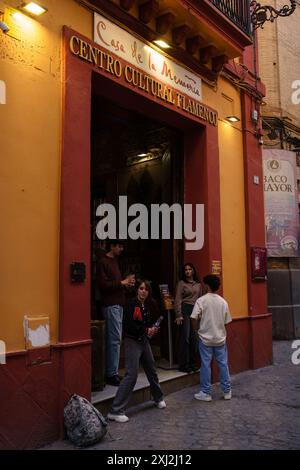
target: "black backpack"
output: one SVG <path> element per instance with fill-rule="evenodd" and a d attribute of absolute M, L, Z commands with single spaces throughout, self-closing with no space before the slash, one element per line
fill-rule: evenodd
<path fill-rule="evenodd" d="M 64 422 L 66 429 L 68 439 L 77 446 L 82 447 L 88 446 L 97 443 L 104 437 L 107 432 L 107 422 L 100 412 L 86 399 L 78 395 L 74 394 L 70 399 L 64 409 Z"/>

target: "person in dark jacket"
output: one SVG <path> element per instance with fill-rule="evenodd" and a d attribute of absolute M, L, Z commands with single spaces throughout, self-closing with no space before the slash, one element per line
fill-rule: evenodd
<path fill-rule="evenodd" d="M 125 375 L 119 387 L 111 408 L 108 414 L 108 419 L 123 423 L 128 421 L 129 418 L 125 415 L 125 410 L 137 380 L 139 366 L 140 360 L 150 384 L 150 390 L 156 406 L 161 409 L 165 408 L 166 404 L 163 398 L 163 394 L 159 383 L 149 339 L 157 333 L 159 328 L 154 326 L 151 317 L 151 286 L 148 280 L 142 280 L 137 283 L 137 293 L 134 299 L 129 300 L 124 310 L 124 321 L 123 326 L 125 350 Z"/>
<path fill-rule="evenodd" d="M 98 285 L 101 296 L 102 304 L 102 313 L 105 320 L 106 342 L 106 383 L 115 386 L 119 386 L 121 378 L 118 374 L 119 359 L 122 334 L 123 306 L 125 302 L 125 296 L 124 289 L 135 285 L 135 276 L 132 274 L 123 279 L 119 268 L 118 259 L 123 250 L 123 242 L 118 240 L 110 240 L 108 253 L 100 258 L 97 267 L 97 271 Z"/>

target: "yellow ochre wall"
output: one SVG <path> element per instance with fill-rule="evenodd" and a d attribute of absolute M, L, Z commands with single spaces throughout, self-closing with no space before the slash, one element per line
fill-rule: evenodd
<path fill-rule="evenodd" d="M 0 79 L 6 83 L 7 95 L 6 104 L 0 106 L 0 150 L 1 158 L 0 181 L 1 220 L 0 243 L 0 339 L 6 342 L 7 351 L 22 350 L 24 346 L 23 319 L 24 315 L 35 316 L 45 315 L 50 317 L 51 340 L 56 342 L 58 327 L 59 208 L 60 186 L 61 105 L 61 43 L 62 25 L 65 24 L 91 37 L 92 26 L 91 13 L 72 0 L 43 0 L 42 4 L 48 8 L 48 12 L 37 20 L 23 15 L 21 42 L 0 32 Z M 21 4 L 19 0 L 6 2 L 0 1 L 0 12 L 6 7 L 16 7 Z"/>
<path fill-rule="evenodd" d="M 244 170 L 243 141 L 241 121 L 233 124 L 225 120 L 226 116 L 235 115 L 241 119 L 241 103 L 239 91 L 228 81 L 220 78 L 216 90 L 204 85 L 203 95 L 204 101 L 217 110 L 219 119 L 218 124 L 220 169 L 221 228 L 222 256 L 223 284 L 223 294 L 228 302 L 233 317 L 248 316 L 248 310 L 246 234 L 245 217 Z"/>
<path fill-rule="evenodd" d="M 58 327 L 59 209 L 60 199 L 61 94 L 61 47 L 62 25 L 66 25 L 92 39 L 92 13 L 72 0 L 43 0 L 42 4 L 48 8 L 48 12 L 36 20 L 23 15 L 21 41 L 16 40 L 0 32 L 0 79 L 6 83 L 7 93 L 6 104 L 0 105 L 0 148 L 1 160 L 0 183 L 1 219 L 0 246 L 0 339 L 6 342 L 7 351 L 24 350 L 23 316 L 48 316 L 50 320 L 51 342 L 57 341 Z M 242 137 L 240 131 L 219 121 L 219 135 L 221 174 L 221 202 L 224 293 L 230 304 L 233 315 L 247 315 L 245 232 L 243 180 Z M 204 102 L 218 110 L 221 120 L 228 113 L 227 106 L 235 106 L 240 114 L 239 95 L 233 86 L 221 79 L 217 92 L 203 84 Z M 20 0 L 0 1 L 0 13 L 7 7 L 17 8 Z M 223 90 L 234 102 L 228 101 L 222 94 Z"/>

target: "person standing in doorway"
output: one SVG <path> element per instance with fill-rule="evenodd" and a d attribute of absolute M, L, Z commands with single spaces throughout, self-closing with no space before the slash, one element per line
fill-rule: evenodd
<path fill-rule="evenodd" d="M 137 282 L 136 298 L 130 299 L 126 305 L 124 313 L 124 321 L 125 361 L 126 369 L 125 376 L 121 383 L 109 413 L 107 414 L 108 419 L 122 423 L 126 423 L 129 419 L 125 414 L 125 410 L 137 380 L 139 367 L 140 362 L 141 362 L 150 385 L 150 391 L 154 401 L 155 406 L 160 409 L 166 408 L 166 404 L 163 398 L 163 393 L 160 387 L 150 343 L 149 340 L 158 332 L 159 328 L 154 325 L 151 316 L 151 312 L 154 308 L 153 301 L 151 297 L 151 286 L 149 281 L 145 280 L 141 280 Z"/>
<path fill-rule="evenodd" d="M 109 240 L 109 251 L 98 261 L 97 272 L 98 284 L 101 296 L 103 317 L 105 321 L 106 337 L 106 383 L 115 386 L 119 386 L 121 378 L 118 374 L 119 361 L 121 340 L 122 336 L 123 307 L 125 303 L 125 297 L 124 288 L 134 286 L 135 282 L 135 278 L 134 274 L 129 275 L 123 280 L 119 267 L 118 260 L 124 248 L 122 241 L 116 240 Z"/>
<path fill-rule="evenodd" d="M 208 293 L 197 300 L 194 307 L 191 317 L 194 328 L 198 331 L 199 339 L 199 351 L 201 359 L 200 380 L 200 392 L 194 395 L 195 399 L 203 401 L 212 401 L 211 368 L 211 361 L 214 354 L 219 369 L 220 377 L 220 383 L 225 400 L 230 400 L 232 395 L 231 388 L 231 382 L 229 373 L 226 340 L 226 329 L 225 325 L 232 321 L 227 302 L 221 296 L 216 293 L 220 286 L 220 280 L 218 276 L 214 275 L 206 275 L 203 280 L 208 289 Z"/>
<path fill-rule="evenodd" d="M 190 263 L 186 263 L 183 267 L 182 278 L 178 283 L 176 289 L 176 293 L 174 306 L 176 316 L 175 321 L 178 326 L 180 326 L 180 342 L 178 362 L 179 362 L 179 370 L 187 373 L 192 372 L 197 370 L 196 363 L 197 343 L 198 341 L 196 333 L 192 326 L 190 316 L 196 301 L 202 294 L 202 288 L 194 266 Z"/>

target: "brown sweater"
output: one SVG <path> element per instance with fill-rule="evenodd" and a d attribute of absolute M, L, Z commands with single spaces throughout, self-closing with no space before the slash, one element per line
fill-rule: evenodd
<path fill-rule="evenodd" d="M 123 287 L 121 283 L 122 278 L 117 259 L 109 257 L 105 254 L 99 261 L 97 265 L 97 278 L 101 296 L 101 301 L 104 306 L 121 305 L 123 306 L 125 303 L 125 296 Z"/>
<path fill-rule="evenodd" d="M 177 318 L 182 317 L 182 304 L 184 303 L 194 305 L 196 301 L 202 294 L 202 288 L 200 283 L 196 282 L 186 282 L 182 280 L 178 282 L 176 290 L 176 295 L 174 305 L 175 313 Z"/>

